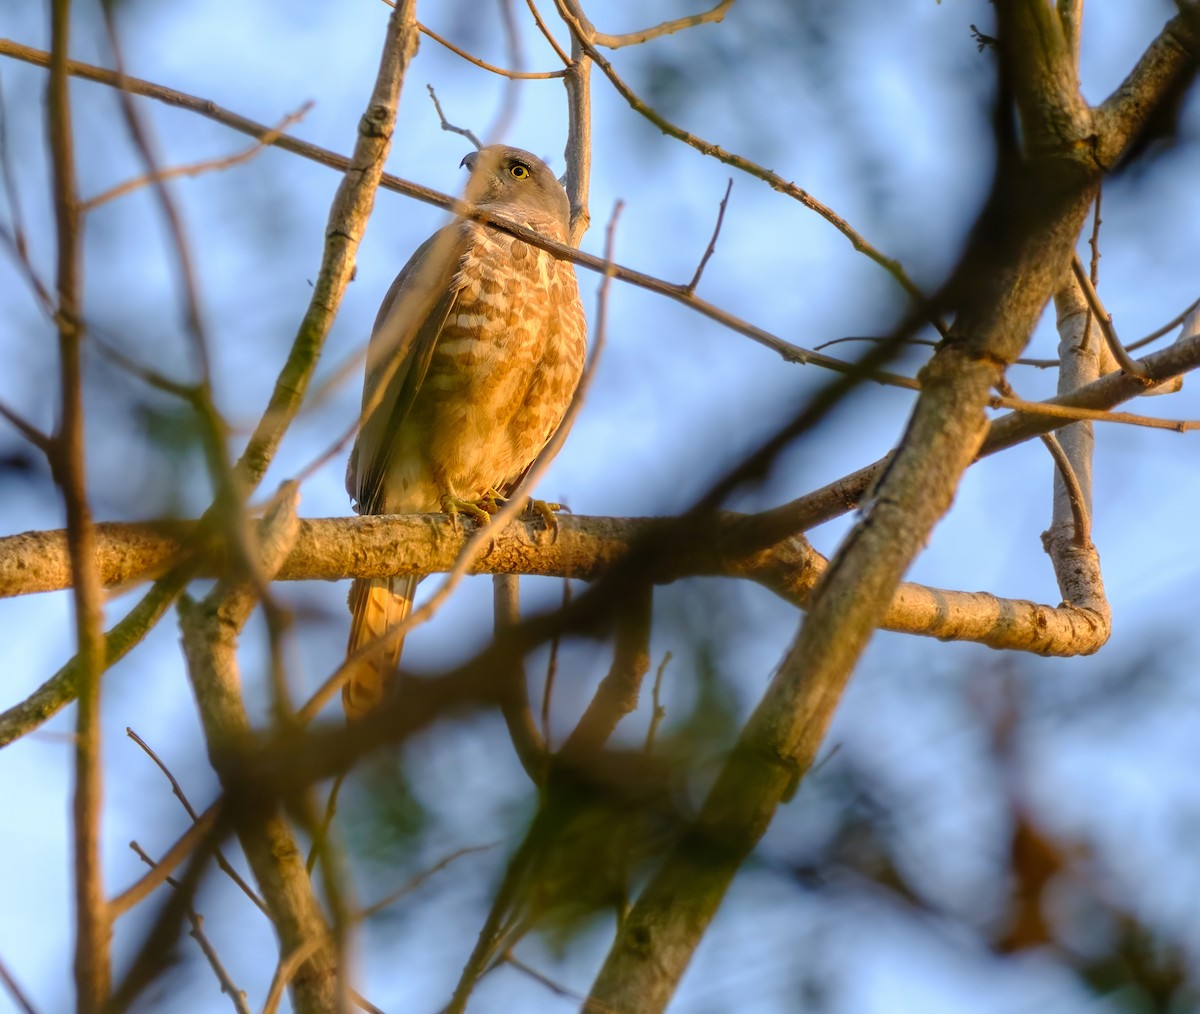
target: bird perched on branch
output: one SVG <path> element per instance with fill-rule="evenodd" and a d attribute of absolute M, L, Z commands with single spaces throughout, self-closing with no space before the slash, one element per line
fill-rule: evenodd
<path fill-rule="evenodd" d="M 438 231 L 417 249 L 390 287 L 377 316 L 367 355 L 361 428 L 347 466 L 346 487 L 361 515 L 442 511 L 486 521 L 497 500 L 511 494 L 562 421 L 580 379 L 585 353 L 586 325 L 572 264 L 480 222 L 461 220 Z M 462 162 L 471 172 L 465 195 L 467 202 L 559 241 L 568 240 L 569 204 L 566 192 L 543 162 L 522 149 L 496 145 L 469 154 Z M 349 598 L 352 620 L 348 651 L 351 655 L 409 616 L 419 576 L 354 581 Z M 356 662 L 343 688 L 343 707 L 350 719 L 362 716 L 384 700 L 398 667 L 402 638 Z"/>

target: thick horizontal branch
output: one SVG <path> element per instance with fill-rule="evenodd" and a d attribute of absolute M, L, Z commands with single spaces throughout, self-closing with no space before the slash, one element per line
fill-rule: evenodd
<path fill-rule="evenodd" d="M 1000 598 L 989 594 L 950 591 L 909 584 L 901 586 L 882 624 L 883 629 L 1050 655 L 1090 654 L 1107 639 L 1107 625 L 1087 610 Z M 301 520 L 296 544 L 277 575 L 280 580 L 335 580 L 450 571 L 474 528 L 437 514 Z M 554 540 L 537 522 L 517 523 L 498 533 L 490 550 L 473 567 L 471 572 L 522 574 L 593 580 L 678 522 L 672 518 L 618 518 L 562 516 Z M 648 579 L 659 584 L 697 575 L 753 580 L 803 609 L 827 562 L 801 536 L 788 537 L 766 548 L 743 549 L 762 542 L 754 516 L 725 513 L 715 518 L 710 537 L 696 539 Z M 191 550 L 192 522 L 99 524 L 96 528 L 98 573 L 108 587 L 149 578 L 174 564 Z M 63 589 L 70 585 L 65 531 L 29 532 L 0 539 L 0 597 Z M 195 576 L 219 576 L 222 561 L 207 552 Z"/>

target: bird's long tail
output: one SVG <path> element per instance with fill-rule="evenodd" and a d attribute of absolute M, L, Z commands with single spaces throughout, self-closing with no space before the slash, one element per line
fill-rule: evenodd
<path fill-rule="evenodd" d="M 409 576 L 372 580 L 354 580 L 350 591 L 349 602 L 352 618 L 348 647 L 348 655 L 377 639 L 410 615 L 419 576 Z M 388 695 L 397 672 L 404 640 L 402 636 L 355 665 L 342 690 L 343 707 L 348 720 L 360 718 L 381 704 Z"/>

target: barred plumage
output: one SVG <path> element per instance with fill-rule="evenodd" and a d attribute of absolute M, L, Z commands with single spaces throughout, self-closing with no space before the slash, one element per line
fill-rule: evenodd
<path fill-rule="evenodd" d="M 586 326 L 573 266 L 509 234 L 464 220 L 440 230 L 415 252 L 391 287 L 377 317 L 369 350 L 363 396 L 363 425 L 347 466 L 347 487 L 360 513 L 411 513 L 437 510 L 443 496 L 475 501 L 493 490 L 507 495 L 516 486 L 559 425 L 580 379 L 585 352 Z M 463 159 L 472 171 L 466 199 L 561 242 L 568 237 L 569 207 L 565 192 L 544 164 L 525 150 L 493 145 Z M 349 652 L 378 637 L 409 614 L 418 577 L 354 582 L 349 600 L 353 616 Z M 356 666 L 342 690 L 347 716 L 360 717 L 385 697 L 399 661 L 401 644 Z"/>

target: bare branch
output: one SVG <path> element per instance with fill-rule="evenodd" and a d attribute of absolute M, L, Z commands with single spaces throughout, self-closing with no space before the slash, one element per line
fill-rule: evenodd
<path fill-rule="evenodd" d="M 0 960 L 0 980 L 8 991 L 15 1004 L 25 1014 L 37 1014 L 36 1010 L 24 994 L 4 963 Z"/>
<path fill-rule="evenodd" d="M 427 90 L 431 98 L 440 121 L 441 128 L 445 131 L 453 133 L 466 138 L 472 142 L 478 151 L 484 145 L 470 129 L 459 127 L 449 122 L 444 115 L 440 102 L 432 85 L 426 84 Z"/>
<path fill-rule="evenodd" d="M 52 462 L 55 452 L 55 446 L 53 440 L 19 415 L 16 411 L 0 402 L 0 415 L 10 423 L 30 443 L 45 455 L 48 460 Z"/>
<path fill-rule="evenodd" d="M 1113 357 L 1124 372 L 1146 382 L 1146 386 L 1153 386 L 1143 366 L 1132 359 L 1128 354 L 1116 333 L 1111 316 L 1105 309 L 1077 254 L 1073 254 L 1071 261 L 1072 272 L 1099 325 L 1109 350 Z"/>
<path fill-rule="evenodd" d="M 100 835 L 102 808 L 102 773 L 99 686 L 105 658 L 101 588 L 95 569 L 94 533 L 86 489 L 82 385 L 81 240 L 67 69 L 70 14 L 70 0 L 54 0 L 51 6 L 50 78 L 46 101 L 57 241 L 56 318 L 59 339 L 61 418 L 52 465 L 65 502 L 74 593 L 75 627 L 79 662 L 74 767 L 73 840 L 76 932 L 74 966 L 77 1004 L 82 1012 L 99 1012 L 107 1002 L 111 981 L 110 952 L 111 925 L 105 904 Z"/>
<path fill-rule="evenodd" d="M 449 854 L 430 867 L 416 874 L 399 888 L 364 909 L 358 915 L 355 921 L 365 921 L 390 907 L 402 898 L 415 891 L 432 877 L 458 859 L 467 855 L 479 853 L 493 849 L 497 843 L 491 843 L 484 845 L 463 847 Z"/>
<path fill-rule="evenodd" d="M 672 653 L 667 650 L 657 669 L 652 692 L 652 712 L 644 747 L 646 754 L 652 751 L 657 732 L 661 722 L 665 719 L 666 711 L 660 700 L 660 694 L 663 677 L 667 667 L 672 658 Z"/>
<path fill-rule="evenodd" d="M 331 206 L 322 261 L 309 304 L 288 357 L 278 377 L 266 411 L 237 464 L 237 473 L 248 490 L 258 484 L 302 401 L 321 348 L 355 268 L 355 256 L 374 203 L 375 194 L 390 147 L 403 78 L 418 44 L 413 0 L 400 0 L 391 17 L 373 93 L 360 122 L 354 153 Z"/>
<path fill-rule="evenodd" d="M 209 806 L 205 812 L 198 816 L 187 830 L 151 869 L 148 873 L 108 903 L 108 912 L 111 919 L 115 920 L 145 899 L 156 887 L 165 882 L 168 877 L 193 851 L 200 842 L 208 839 L 217 822 L 222 804 L 218 801 Z"/>
<path fill-rule="evenodd" d="M 140 747 L 160 770 L 170 783 L 173 795 L 178 799 L 194 823 L 199 821 L 200 817 L 196 812 L 171 771 L 147 743 L 132 728 L 126 727 L 126 735 Z M 221 869 L 265 915 L 270 916 L 263 901 L 226 859 L 218 845 L 214 850 L 216 861 Z"/>
<path fill-rule="evenodd" d="M 228 156 L 209 159 L 147 173 L 117 185 L 81 203 L 80 212 L 87 213 L 102 205 L 148 185 L 182 177 L 194 177 L 211 172 L 224 170 L 247 162 L 276 142 L 287 128 L 302 119 L 314 105 L 310 99 L 294 112 L 286 116 L 270 131 L 249 147 Z"/>
<path fill-rule="evenodd" d="M 684 288 L 689 295 L 695 292 L 707 263 L 714 253 L 716 244 L 722 225 L 733 183 L 733 178 L 729 178 L 724 196 L 720 202 L 717 218 L 711 238 L 691 280 Z"/>
<path fill-rule="evenodd" d="M 608 78 L 618 92 L 632 108 L 665 133 L 707 155 L 763 181 L 779 192 L 791 197 L 823 218 L 846 237 L 856 250 L 884 268 L 922 309 L 928 306 L 927 298 L 908 276 L 899 261 L 886 257 L 868 242 L 841 217 L 801 188 L 759 165 L 696 136 L 669 121 L 638 96 L 616 72 L 612 66 L 596 49 L 593 43 L 595 34 L 576 0 L 556 0 L 561 16 L 571 26 L 573 37 Z M 931 313 L 927 315 L 941 333 L 945 334 L 945 326 Z"/>
<path fill-rule="evenodd" d="M 778 353 L 786 362 L 811 364 L 842 373 L 852 373 L 860 368 L 853 364 L 804 349 L 685 291 L 685 287 L 606 260 L 548 238 L 529 228 L 500 218 L 430 188 L 386 174 L 381 176 L 379 186 L 498 228 L 559 258 L 665 296 Z M 572 193 L 573 237 L 581 236 L 587 227 L 585 214 L 587 165 L 584 142 L 590 138 L 586 67 L 582 62 L 575 74 L 567 77 L 571 97 L 572 123 L 578 123 L 578 138 L 568 137 L 568 190 Z M 246 134 L 260 138 L 270 134 L 270 128 L 218 107 L 215 103 L 134 78 L 126 78 L 125 85 L 131 93 L 144 95 L 196 112 Z M 351 164 L 345 157 L 284 134 L 273 143 L 279 148 L 345 172 Z M 47 53 L 0 39 L 0 55 L 9 55 L 40 66 L 46 65 Z M 115 87 L 118 79 L 110 71 L 72 61 L 69 66 L 72 74 Z M 913 389 L 919 386 L 914 379 L 877 371 L 870 374 L 873 381 Z M 278 392 L 284 377 L 275 385 Z"/>
<path fill-rule="evenodd" d="M 422 23 L 418 23 L 418 30 L 444 47 L 470 63 L 492 73 L 514 80 L 543 80 L 563 77 L 566 72 L 561 70 L 545 72 L 529 72 L 505 69 L 489 63 L 473 55 L 457 46 Z M 483 146 L 477 142 L 477 147 Z"/>
<path fill-rule="evenodd" d="M 551 639 L 548 653 L 541 705 L 541 735 L 548 749 L 552 749 L 553 739 L 551 727 L 551 705 L 558 668 L 558 658 L 561 638 L 558 634 Z M 560 610 L 566 610 L 571 600 L 571 588 L 569 579 L 564 577 Z"/>
<path fill-rule="evenodd" d="M 571 207 L 570 244 L 577 247 L 590 226 L 590 178 L 592 151 L 591 78 L 592 58 L 585 50 L 577 34 L 571 31 L 571 54 L 564 83 L 567 92 L 568 110 L 568 135 L 566 149 L 567 172 L 565 181 Z M 561 16 L 563 9 L 559 0 L 555 0 Z M 530 6 L 537 18 L 537 13 L 530 0 Z M 576 4 L 574 9 L 582 16 Z"/>
<path fill-rule="evenodd" d="M 1128 76 L 1094 113 L 1096 129 L 1095 158 L 1104 168 L 1112 168 L 1126 150 L 1137 138 L 1163 101 L 1187 85 L 1196 72 L 1200 41 L 1200 2 L 1196 0 L 1176 0 L 1178 14 L 1166 24 L 1158 36 L 1144 52 Z"/>
<path fill-rule="evenodd" d="M 533 719 L 523 658 L 515 657 L 505 671 L 494 674 L 503 687 L 501 695 L 501 710 L 518 759 L 535 786 L 541 786 L 544 782 L 547 759 L 547 746 Z M 519 577 L 515 575 L 494 575 L 493 590 L 495 633 L 498 638 L 505 629 L 520 623 L 519 594 Z"/>
<path fill-rule="evenodd" d="M 612 664 L 579 722 L 560 750 L 559 755 L 570 764 L 578 765 L 583 763 L 607 742 L 624 716 L 636 710 L 642 681 L 649 666 L 649 647 L 653 594 L 652 586 L 647 584 L 632 590 L 618 609 L 616 639 Z"/>
<path fill-rule="evenodd" d="M 613 49 L 639 44 L 683 30 L 704 24 L 721 22 L 735 0 L 722 0 L 716 6 L 707 11 L 667 21 L 646 29 L 616 35 L 594 32 L 592 39 L 594 44 Z"/>
<path fill-rule="evenodd" d="M 542 18 L 534 0 L 525 0 L 537 27 L 561 61 L 566 66 L 570 66 L 571 60 L 558 43 Z"/>

